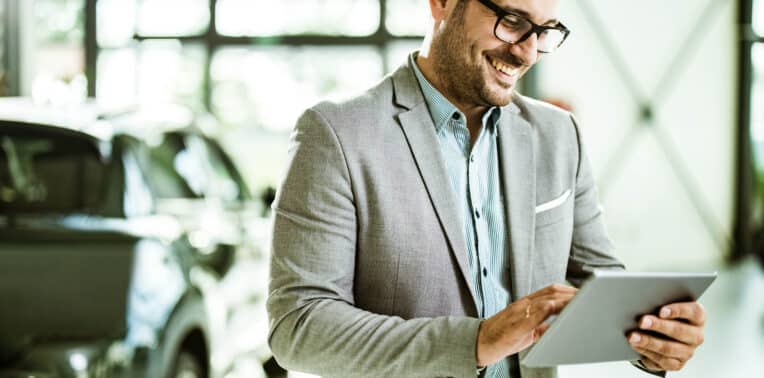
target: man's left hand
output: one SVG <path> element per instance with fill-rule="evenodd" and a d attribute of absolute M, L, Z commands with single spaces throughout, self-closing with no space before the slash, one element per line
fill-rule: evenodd
<path fill-rule="evenodd" d="M 651 315 L 643 315 L 639 322 L 639 330 L 632 332 L 628 335 L 630 344 L 643 357 L 641 361 L 648 369 L 659 371 L 673 371 L 682 369 L 687 362 L 693 355 L 698 346 L 703 343 L 704 337 L 705 312 L 702 306 L 696 302 L 666 304 L 660 309 L 659 316 Z M 650 331 L 654 334 L 642 332 L 640 330 Z M 655 336 L 656 332 L 662 336 Z"/>

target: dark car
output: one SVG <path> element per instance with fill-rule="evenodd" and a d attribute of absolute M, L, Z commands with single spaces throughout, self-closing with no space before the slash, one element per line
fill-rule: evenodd
<path fill-rule="evenodd" d="M 253 235 L 268 232 L 254 231 L 249 226 L 265 224 L 262 217 L 266 204 L 252 198 L 241 176 L 219 144 L 202 130 L 190 113 L 174 107 L 109 114 L 97 111 L 95 105 L 71 107 L 38 106 L 25 99 L 0 100 L 0 304 L 0 377 L 229 377 L 237 353 L 231 346 L 231 327 L 236 301 L 253 303 L 264 297 L 265 270 L 259 268 L 266 260 Z M 251 274 L 237 274 L 250 282 L 231 291 L 234 263 L 243 260 L 258 268 Z M 260 338 L 251 340 L 250 350 L 262 363 L 270 358 L 265 345 L 265 323 Z"/>

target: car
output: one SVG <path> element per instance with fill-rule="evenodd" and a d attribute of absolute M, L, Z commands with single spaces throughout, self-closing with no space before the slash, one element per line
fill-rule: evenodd
<path fill-rule="evenodd" d="M 259 366 L 245 375 L 282 375 L 267 349 L 267 323 L 264 306 L 267 277 L 267 203 L 252 196 L 233 162 L 210 132 L 210 121 L 176 105 L 146 106 L 117 111 L 105 111 L 93 101 L 76 105 L 44 105 L 25 98 L 0 99 L 0 301 L 0 377 L 231 377 L 240 353 L 234 345 L 246 344 L 247 353 Z M 249 325 L 248 334 L 230 328 L 232 323 Z M 236 341 L 236 333 L 249 337 Z M 244 306 L 245 316 L 235 313 Z"/>

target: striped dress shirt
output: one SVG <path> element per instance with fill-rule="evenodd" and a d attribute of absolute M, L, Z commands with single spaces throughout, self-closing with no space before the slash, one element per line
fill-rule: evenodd
<path fill-rule="evenodd" d="M 499 169 L 497 138 L 501 108 L 492 106 L 483 116 L 481 130 L 473 146 L 470 146 L 470 135 L 464 114 L 446 99 L 423 75 L 417 65 L 415 52 L 408 57 L 423 94 L 433 121 L 454 194 L 461 211 L 470 271 L 478 313 L 481 318 L 490 317 L 505 308 L 511 301 L 510 289 L 511 285 L 506 226 Z M 485 377 L 492 378 L 520 377 L 516 357 L 512 356 L 488 367 L 485 372 Z"/>

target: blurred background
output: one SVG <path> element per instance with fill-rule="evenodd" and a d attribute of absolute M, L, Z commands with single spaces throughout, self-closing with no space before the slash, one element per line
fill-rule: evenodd
<path fill-rule="evenodd" d="M 562 0 L 561 19 L 573 32 L 560 51 L 547 57 L 523 78 L 520 91 L 571 110 L 578 117 L 595 171 L 608 226 L 620 258 L 634 271 L 719 271 L 720 277 L 702 299 L 709 313 L 706 342 L 686 369 L 672 377 L 764 377 L 764 96 L 764 0 L 648 0 L 642 1 Z M 364 90 L 395 69 L 419 44 L 430 24 L 427 0 L 0 0 L 0 96 L 25 96 L 37 104 L 69 107 L 93 96 L 101 108 L 115 109 L 171 103 L 181 104 L 197 117 L 212 115 L 214 138 L 232 160 L 258 210 L 247 232 L 256 236 L 257 251 L 235 261 L 234 291 L 265 287 L 266 280 L 268 205 L 284 167 L 290 131 L 301 111 L 322 99 L 346 97 Z M 263 375 L 260 366 L 268 360 L 268 353 L 247 340 L 264 338 L 267 331 L 261 293 L 238 299 L 225 314 L 231 361 L 222 371 L 229 377 Z M 642 376 L 625 363 L 563 367 L 562 377 Z M 214 278 L 225 283 L 227 275 L 220 273 Z"/>

